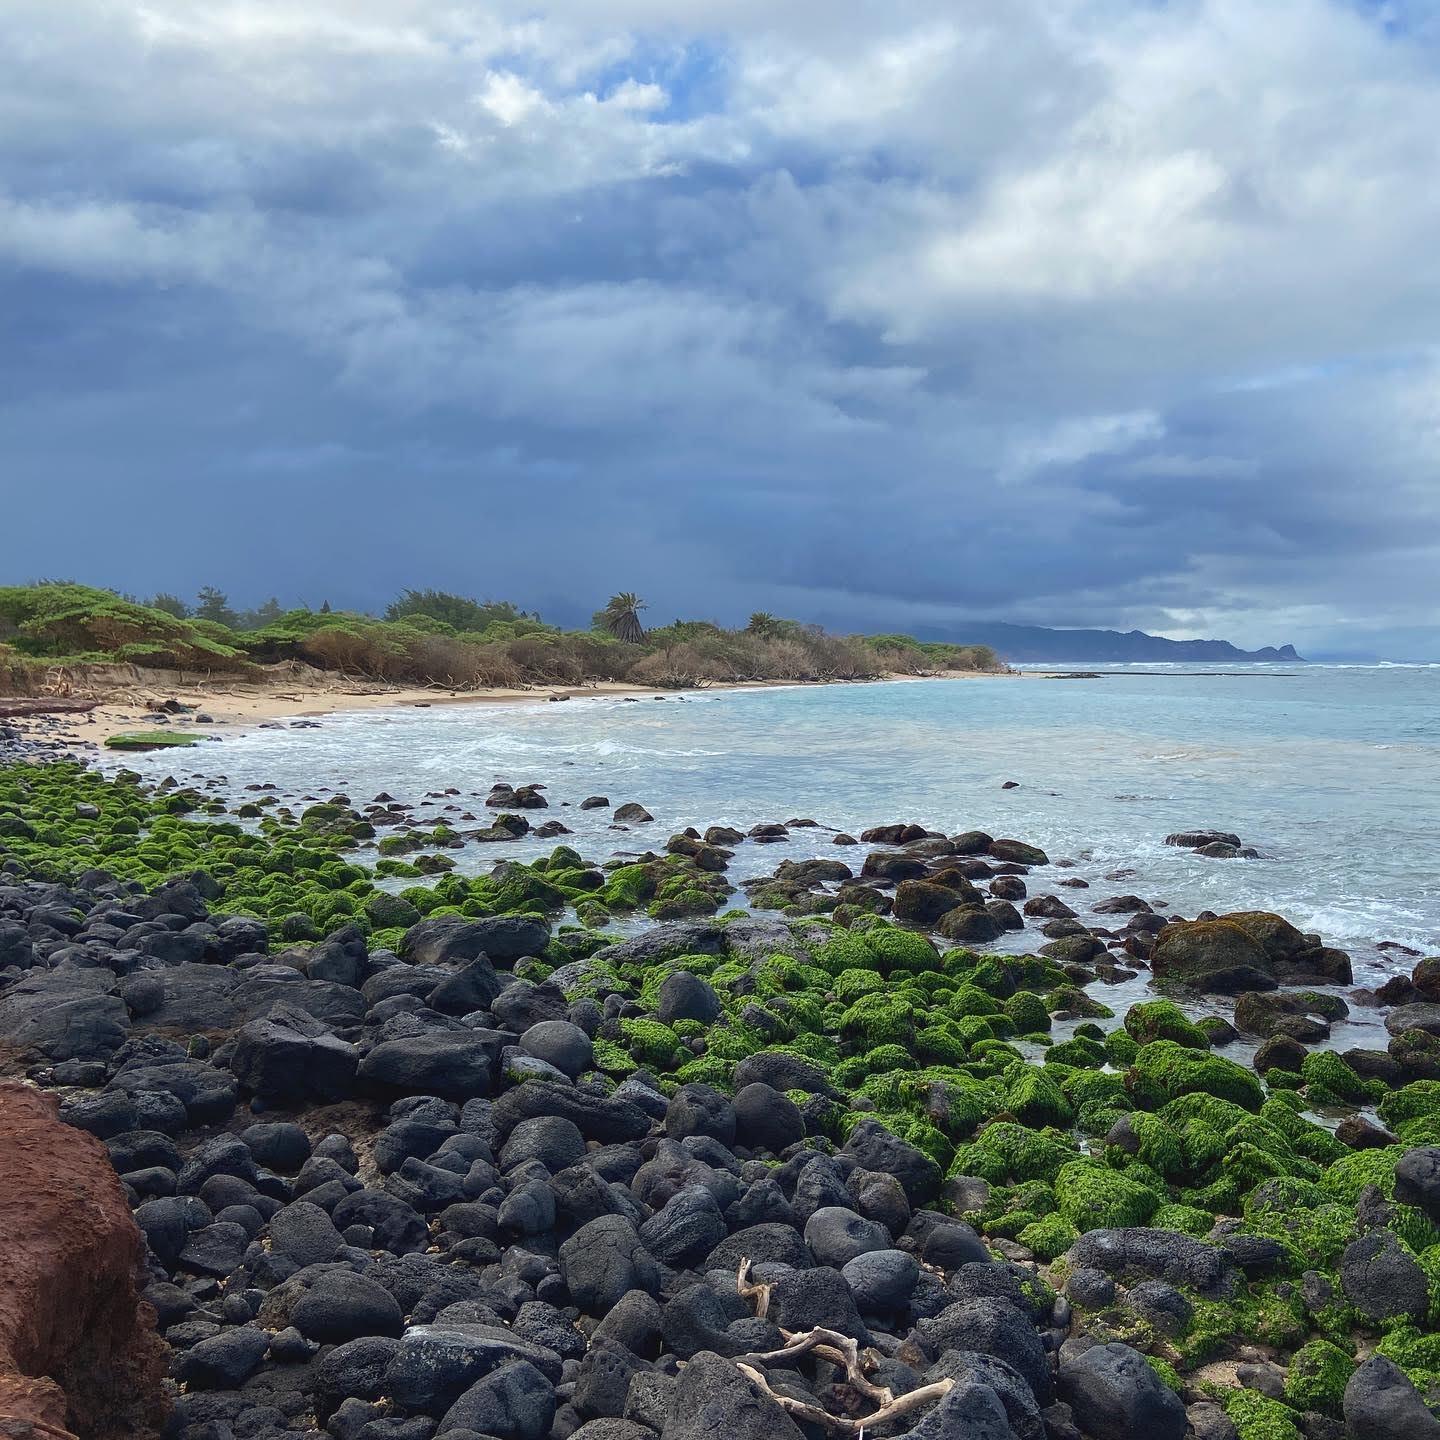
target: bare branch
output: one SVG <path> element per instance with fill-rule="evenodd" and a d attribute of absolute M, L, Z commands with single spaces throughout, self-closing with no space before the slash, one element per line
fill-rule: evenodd
<path fill-rule="evenodd" d="M 890 1389 L 874 1385 L 865 1372 L 867 1361 L 873 1361 L 874 1351 L 861 1352 L 855 1339 L 825 1327 L 815 1327 L 806 1332 L 779 1330 L 786 1343 L 780 1350 L 745 1355 L 734 1361 L 741 1372 L 789 1413 L 843 1435 L 862 1436 L 866 1427 L 882 1425 L 944 1397 L 956 1382 L 945 1378 L 897 1398 Z M 864 1418 L 837 1417 L 815 1405 L 775 1392 L 756 1365 L 781 1364 L 812 1352 L 818 1357 L 844 1366 L 849 1385 L 880 1408 Z M 755 1302 L 757 1317 L 765 1318 L 771 1296 L 771 1285 L 750 1280 L 750 1260 L 742 1257 L 737 1267 L 736 1284 L 738 1295 Z"/>
<path fill-rule="evenodd" d="M 866 1428 L 885 1424 L 943 1397 L 953 1388 L 955 1382 L 948 1378 L 938 1381 L 892 1400 L 869 1416 L 857 1418 L 835 1416 L 817 1406 L 775 1392 L 760 1371 L 742 1361 L 736 1361 L 738 1369 L 786 1412 L 844 1435 L 861 1435 Z"/>
<path fill-rule="evenodd" d="M 749 1282 L 750 1264 L 748 1257 L 742 1257 L 738 1264 L 736 1280 L 737 1292 L 742 1298 L 755 1301 L 756 1318 L 766 1318 L 771 1295 L 771 1285 L 763 1283 L 753 1283 Z"/>

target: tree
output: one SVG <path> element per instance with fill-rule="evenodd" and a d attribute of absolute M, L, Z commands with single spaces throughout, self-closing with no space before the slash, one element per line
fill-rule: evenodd
<path fill-rule="evenodd" d="M 405 589 L 386 609 L 384 618 L 393 621 L 423 615 L 448 625 L 457 632 L 483 632 L 495 623 L 511 623 L 530 618 L 509 602 L 480 602 L 462 595 L 430 589 L 421 590 Z"/>
<path fill-rule="evenodd" d="M 263 629 L 276 622 L 283 614 L 277 598 L 272 596 L 252 611 L 246 612 L 241 618 L 241 628 L 252 631 Z"/>
<path fill-rule="evenodd" d="M 187 619 L 190 615 L 190 608 L 185 601 L 175 595 L 165 592 L 159 592 L 150 599 L 148 603 L 150 608 L 162 611 L 178 619 Z"/>
<path fill-rule="evenodd" d="M 594 623 L 624 643 L 643 644 L 645 639 L 645 632 L 639 618 L 639 612 L 647 606 L 634 592 L 620 592 L 612 596 L 604 608 L 595 614 Z"/>
<path fill-rule="evenodd" d="M 193 613 L 193 618 L 217 623 L 233 629 L 239 625 L 239 617 L 230 605 L 227 595 L 216 587 L 206 586 L 199 591 Z"/>
<path fill-rule="evenodd" d="M 777 632 L 779 627 L 776 618 L 768 612 L 759 611 L 751 614 L 746 628 L 748 633 L 764 638 L 772 638 Z"/>

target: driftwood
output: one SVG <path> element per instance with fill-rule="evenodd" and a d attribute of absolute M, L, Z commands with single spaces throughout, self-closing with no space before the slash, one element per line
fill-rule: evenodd
<path fill-rule="evenodd" d="M 99 701 L 44 697 L 6 698 L 0 696 L 0 717 L 16 717 L 57 713 L 88 713 L 97 708 Z"/>
<path fill-rule="evenodd" d="M 944 1397 L 956 1383 L 948 1377 L 897 1397 L 889 1388 L 875 1385 L 864 1371 L 874 1352 L 862 1352 L 855 1339 L 820 1326 L 805 1332 L 779 1330 L 786 1344 L 779 1350 L 746 1354 L 735 1359 L 736 1368 L 786 1412 L 841 1435 L 862 1437 L 866 1428 L 883 1425 Z M 865 1417 L 855 1418 L 832 1415 L 820 1407 L 774 1391 L 757 1366 L 786 1363 L 808 1353 L 844 1367 L 849 1385 L 878 1408 Z M 750 1280 L 750 1260 L 742 1257 L 736 1275 L 737 1294 L 754 1303 L 758 1318 L 765 1318 L 771 1297 L 771 1286 Z"/>

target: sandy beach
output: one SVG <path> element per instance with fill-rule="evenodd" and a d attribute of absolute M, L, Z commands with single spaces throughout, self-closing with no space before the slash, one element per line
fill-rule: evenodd
<path fill-rule="evenodd" d="M 241 683 L 150 685 L 100 703 L 92 712 L 21 716 L 3 721 L 30 735 L 77 745 L 102 745 L 111 736 L 157 728 L 155 716 L 168 701 L 187 707 L 161 728 L 178 733 L 214 734 L 249 729 L 265 723 L 376 709 L 471 704 L 508 704 L 574 700 L 665 697 L 685 692 L 638 687 L 621 682 L 597 682 L 577 687 L 537 686 L 525 689 L 490 687 L 457 691 L 440 687 L 393 687 L 356 681 L 320 683 L 308 679 L 300 684 L 247 684 Z M 872 682 L 823 682 L 854 684 L 958 679 L 962 680 L 1044 678 L 1044 672 L 949 672 L 935 676 L 885 675 Z M 816 683 L 793 681 L 757 681 L 707 686 L 711 691 L 785 688 Z"/>

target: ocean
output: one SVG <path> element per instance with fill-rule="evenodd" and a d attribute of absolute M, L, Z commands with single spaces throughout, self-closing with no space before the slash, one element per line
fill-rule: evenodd
<path fill-rule="evenodd" d="M 238 799 L 247 784 L 269 781 L 301 796 L 343 792 L 360 804 L 382 791 L 422 806 L 420 814 L 455 820 L 454 806 L 485 816 L 477 804 L 496 779 L 546 785 L 551 808 L 529 818 L 562 820 L 587 859 L 660 846 L 677 829 L 806 818 L 852 833 L 884 821 L 914 821 L 947 833 L 976 828 L 1037 843 L 1092 887 L 1062 894 L 1079 909 L 1114 893 L 1136 892 L 1169 912 L 1271 909 L 1353 954 L 1357 982 L 1374 983 L 1414 962 L 1375 946 L 1385 940 L 1434 954 L 1440 941 L 1440 667 L 1285 665 L 1231 667 L 1153 666 L 1107 668 L 1096 678 L 930 680 L 550 702 L 474 703 L 333 715 L 312 728 L 249 731 L 193 751 L 125 758 L 148 775 L 201 776 Z M 731 879 L 771 872 L 780 859 L 831 855 L 858 866 L 863 850 L 833 847 L 824 831 L 801 829 L 780 845 L 740 845 Z M 1163 844 L 1167 832 L 1201 827 L 1233 831 L 1262 853 L 1259 860 L 1212 860 Z M 479 871 L 504 858 L 531 858 L 559 842 L 526 839 L 511 845 L 473 844 L 456 857 L 464 871 Z M 646 805 L 656 822 L 624 833 L 610 829 L 609 811 L 577 808 L 592 793 Z M 1043 941 L 1037 928 L 995 942 L 1000 949 L 1027 949 Z"/>

